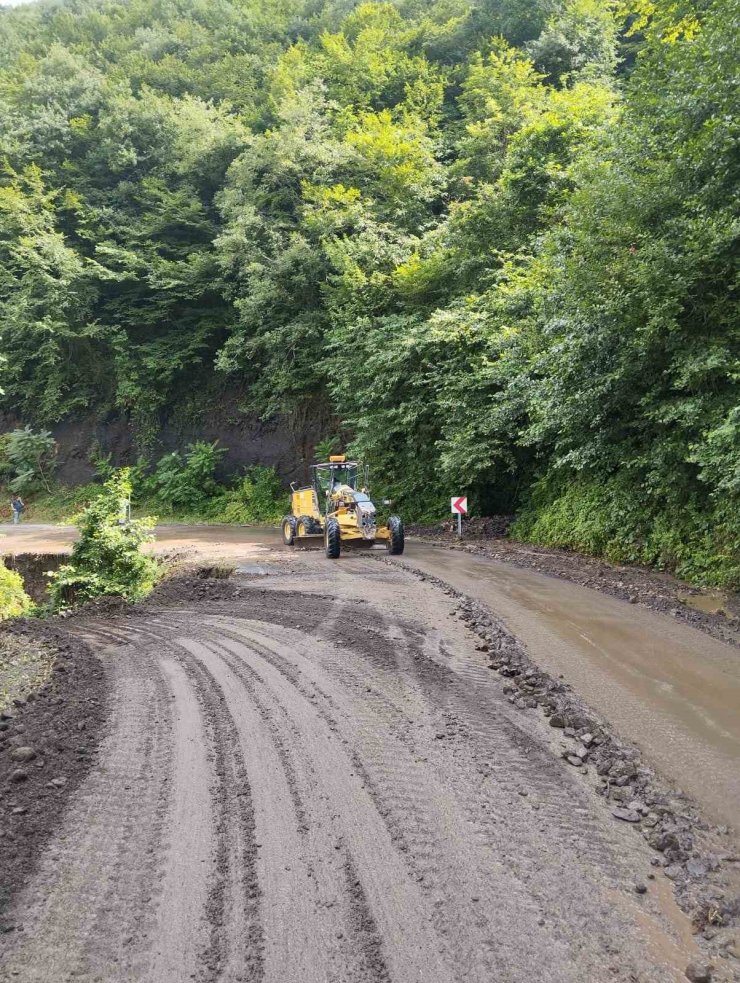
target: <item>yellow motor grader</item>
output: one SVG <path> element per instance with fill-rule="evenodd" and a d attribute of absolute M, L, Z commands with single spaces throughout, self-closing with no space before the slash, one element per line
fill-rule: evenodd
<path fill-rule="evenodd" d="M 368 467 L 359 463 L 347 461 L 345 455 L 334 455 L 325 463 L 313 465 L 311 469 L 312 485 L 300 488 L 291 485 L 291 513 L 282 519 L 282 538 L 286 545 L 307 544 L 311 541 L 318 542 L 322 536 L 327 558 L 337 559 L 344 547 L 371 547 L 378 541 L 384 541 L 389 554 L 397 555 L 404 552 L 404 530 L 400 516 L 391 515 L 385 524 L 378 526 L 375 506 L 368 495 Z"/>

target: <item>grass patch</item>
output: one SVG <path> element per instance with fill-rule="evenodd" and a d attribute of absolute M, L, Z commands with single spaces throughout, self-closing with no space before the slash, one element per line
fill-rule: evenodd
<path fill-rule="evenodd" d="M 611 562 L 638 564 L 669 572 L 695 586 L 719 588 L 734 591 L 740 590 L 740 528 L 735 504 L 726 502 L 711 506 L 689 502 L 671 505 L 635 494 L 634 489 L 620 485 L 617 480 L 598 483 L 575 479 L 560 489 L 543 482 L 536 486 L 528 504 L 511 527 L 511 538 L 544 546 L 570 549 L 585 554 L 605 558 Z"/>

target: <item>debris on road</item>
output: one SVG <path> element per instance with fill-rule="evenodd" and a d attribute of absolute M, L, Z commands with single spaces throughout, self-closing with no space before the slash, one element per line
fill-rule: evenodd
<path fill-rule="evenodd" d="M 0 849 L 0 876 L 7 887 L 5 966 L 10 979 L 42 980 L 52 958 L 57 978 L 104 979 L 113 964 L 120 979 L 177 983 L 184 979 L 317 983 L 328 978 L 371 983 L 425 979 L 446 983 L 495 979 L 568 983 L 607 979 L 669 983 L 708 954 L 693 940 L 677 948 L 663 915 L 668 899 L 643 887 L 650 854 L 675 878 L 680 899 L 702 899 L 693 927 L 723 932 L 731 913 L 718 887 L 723 867 L 699 850 L 704 834 L 686 800 L 667 792 L 662 800 L 650 772 L 564 684 L 543 674 L 493 616 L 439 581 L 357 558 L 316 574 L 311 557 L 281 564 L 280 577 L 204 577 L 194 570 L 163 581 L 148 602 L 133 608 L 107 601 L 40 629 L 59 654 L 48 687 L 10 716 L 2 733 L 3 800 L 17 856 Z M 671 965 L 656 962 L 637 927 L 647 914 Z M 594 795 L 594 786 L 611 809 L 631 815 L 620 824 Z M 11 758 L 24 747 L 37 755 L 24 763 Z M 631 938 L 628 952 L 615 949 L 614 938 Z M 10 781 L 22 763 L 26 781 Z"/>

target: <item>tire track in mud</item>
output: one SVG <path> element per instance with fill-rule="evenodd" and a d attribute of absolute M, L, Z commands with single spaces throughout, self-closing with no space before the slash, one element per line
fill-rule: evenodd
<path fill-rule="evenodd" d="M 224 974 L 257 982 L 264 978 L 263 952 L 264 941 L 260 918 L 260 891 L 256 871 L 256 841 L 252 794 L 238 732 L 221 685 L 199 659 L 186 657 L 181 651 L 179 656 L 196 691 L 209 732 L 213 758 L 216 843 L 214 862 L 215 874 L 206 901 L 206 915 L 210 925 L 210 939 L 201 956 L 200 978 L 206 983 L 217 980 Z"/>
<path fill-rule="evenodd" d="M 217 643 L 211 639 L 205 644 L 212 650 L 217 650 L 232 672 L 250 688 L 258 686 L 279 716 L 296 763 L 289 770 L 294 777 L 300 770 L 303 776 L 302 783 L 315 818 L 309 822 L 310 829 L 334 829 L 332 836 L 334 850 L 358 871 L 363 897 L 367 897 L 364 879 L 378 880 L 382 871 L 381 886 L 375 889 L 375 901 L 386 921 L 386 937 L 393 937 L 394 931 L 388 927 L 398 920 L 398 901 L 391 916 L 387 913 L 385 899 L 408 894 L 409 888 L 404 888 L 405 872 L 391 863 L 392 872 L 388 872 L 387 844 L 381 828 L 375 821 L 375 836 L 357 836 L 363 820 L 367 825 L 370 820 L 359 779 L 354 782 L 351 762 L 346 753 L 337 746 L 342 741 L 333 714 L 321 709 L 316 693 L 323 692 L 319 686 L 308 689 L 301 684 L 296 673 L 274 650 L 251 637 L 245 646 L 244 640 L 232 641 L 221 630 Z M 339 903 L 345 913 L 339 931 L 357 946 L 358 960 L 348 980 L 376 980 L 375 968 L 381 964 L 373 950 L 376 946 L 375 935 L 369 944 L 366 930 L 354 937 L 353 926 L 367 925 L 367 917 L 356 915 L 359 893 L 355 891 Z M 426 979 L 431 974 L 440 981 L 452 978 L 435 957 L 432 961 L 404 944 L 402 950 L 391 953 L 391 959 L 398 965 L 400 979 Z M 401 915 L 412 927 L 406 930 L 421 939 L 428 936 L 426 920 L 415 915 L 421 899 L 414 890 Z M 313 843 L 312 866 L 331 855 L 332 842 Z M 352 806 L 356 821 L 350 824 L 342 823 L 344 788 L 350 800 L 361 799 Z M 307 974 L 291 977 L 274 975 L 274 979 L 314 979 Z M 334 887 L 334 891 L 344 889 L 340 871 Z M 433 952 L 441 943 L 430 938 L 427 948 Z M 335 780 L 328 783 L 326 775 L 332 775 Z"/>
<path fill-rule="evenodd" d="M 36 877 L 17 906 L 25 909 L 20 927 L 4 956 L 0 979 L 22 979 L 28 983 L 73 978 L 123 980 L 138 972 L 139 960 L 130 942 L 142 936 L 150 927 L 148 902 L 158 889 L 160 845 L 164 834 L 172 750 L 167 736 L 173 724 L 160 668 L 149 660 L 133 669 L 124 659 L 109 664 L 115 711 L 99 753 L 106 766 L 94 770 L 79 791 L 63 831 L 52 842 Z M 43 892 L 35 886 L 42 881 Z"/>
<path fill-rule="evenodd" d="M 21 980 L 129 983 L 233 983 L 491 983 L 590 983 L 595 980 L 675 981 L 674 967 L 651 962 L 623 894 L 624 878 L 633 878 L 640 847 L 610 832 L 597 821 L 578 777 L 567 771 L 511 708 L 471 653 L 459 624 L 446 621 L 446 603 L 394 571 L 370 575 L 357 560 L 328 575 L 336 594 L 293 595 L 284 581 L 277 590 L 244 588 L 232 602 L 202 601 L 195 610 L 155 606 L 108 624 L 86 623 L 87 635 L 108 646 L 105 663 L 120 682 L 109 742 L 64 831 L 70 837 L 64 872 L 55 889 L 53 856 L 29 888 L 26 923 L 34 931 L 12 950 Z M 99 886 L 90 870 L 76 883 L 69 866 L 91 843 L 85 824 L 101 841 L 90 862 L 101 859 Z M 138 775 L 135 793 L 104 800 L 116 776 Z M 53 953 L 55 976 L 25 974 Z M 50 905 L 36 904 L 51 883 Z M 348 593 L 374 599 L 357 604 Z"/>
<path fill-rule="evenodd" d="M 408 756 L 398 742 L 383 742 L 384 722 L 362 704 L 351 706 L 354 720 L 371 738 L 361 743 L 362 754 L 352 752 L 353 762 L 406 865 L 423 892 L 432 896 L 431 920 L 444 942 L 444 949 L 452 948 L 451 959 L 467 978 L 484 978 L 493 971 L 522 972 L 524 968 L 495 956 L 493 939 L 507 932 L 511 917 L 537 931 L 546 899 L 534 906 L 528 884 L 531 870 L 548 847 L 548 837 L 536 834 L 533 844 L 517 842 L 516 850 L 508 851 L 494 822 L 473 821 L 471 817 L 477 805 L 479 815 L 487 815 L 465 790 L 461 790 L 462 814 L 435 777 Z M 337 703 L 326 691 L 332 687 L 315 665 L 298 655 L 302 669 L 283 651 L 286 635 L 295 646 L 295 632 L 263 624 L 224 627 L 224 619 L 216 619 L 222 634 L 236 635 L 299 690 L 333 731 L 337 731 Z M 485 878 L 474 881 L 469 871 L 479 871 L 488 865 L 499 870 L 499 876 L 507 882 L 508 911 L 497 915 L 496 893 L 487 888 Z M 559 975 L 557 963 L 567 966 L 574 955 L 555 939 L 550 957 L 548 979 L 568 979 L 567 968 Z M 474 832 L 485 855 L 479 855 L 455 833 L 457 824 Z M 522 752 L 515 784 L 520 784 L 532 767 Z M 571 879 L 577 888 L 582 861 L 568 854 L 565 861 L 576 868 Z M 349 734 L 339 728 L 345 743 L 358 747 L 357 727 Z M 588 895 L 576 914 L 586 916 L 594 899 Z M 546 894 L 559 903 L 561 886 L 555 883 Z M 331 705 L 331 714 L 317 703 L 316 694 L 321 694 Z M 516 813 L 517 796 L 503 804 Z M 561 913 L 561 919 L 570 921 L 577 915 L 570 911 Z M 563 813 L 564 794 L 558 796 L 559 815 Z M 511 778 L 504 790 L 508 797 L 513 795 Z M 592 953 L 597 962 L 607 953 Z M 449 931 L 455 923 L 464 931 Z M 298 636 L 298 645 L 303 646 L 306 640 Z M 516 903 L 516 916 L 509 910 Z M 501 854 L 510 854 L 502 863 Z"/>
<path fill-rule="evenodd" d="M 192 653 L 196 659 L 206 660 L 215 655 L 226 664 L 243 685 L 269 731 L 290 787 L 290 796 L 295 809 L 299 831 L 309 833 L 308 819 L 297 787 L 296 770 L 278 728 L 270 718 L 271 709 L 278 707 L 291 731 L 292 743 L 301 742 L 301 732 L 291 723 L 288 711 L 273 700 L 269 701 L 269 690 L 259 695 L 260 677 L 245 664 L 210 638 L 207 643 L 194 641 L 194 635 L 202 636 L 202 632 L 190 632 L 188 638 L 173 637 L 172 632 L 184 626 L 175 622 L 164 634 L 157 621 L 156 626 L 159 630 L 139 629 L 142 633 L 161 644 L 168 640 L 171 647 L 179 646 Z M 337 922 L 330 933 L 319 931 L 328 939 L 336 934 L 343 941 L 339 948 L 343 950 L 341 971 L 331 967 L 326 970 L 329 975 L 325 978 L 324 970 L 317 967 L 273 966 L 270 979 L 280 980 L 293 979 L 309 980 L 330 979 L 375 983 L 378 978 L 373 968 L 378 965 L 377 956 L 365 952 L 367 941 L 365 931 L 355 939 L 350 928 L 359 921 L 353 914 L 354 901 L 347 897 L 342 922 Z M 337 849 L 338 840 L 334 844 L 326 842 L 314 845 L 307 864 L 311 879 L 317 879 L 317 864 L 325 864 L 325 858 Z M 333 908 L 337 905 L 336 892 L 344 887 L 340 871 L 334 883 L 321 904 Z M 311 933 L 306 933 L 303 962 L 321 950 L 311 946 Z M 315 789 L 321 777 L 311 768 L 310 785 Z M 276 936 L 286 950 L 290 948 L 289 941 L 278 932 Z M 274 784 L 276 768 L 271 775 L 263 775 L 265 782 Z M 209 670 L 219 676 L 218 663 L 212 661 Z M 322 817 L 328 827 L 331 817 L 327 815 Z M 287 838 L 289 831 L 282 827 L 281 834 Z M 284 838 L 281 852 L 284 857 L 286 845 Z M 277 819 L 274 812 L 270 817 L 274 825 Z M 263 829 L 259 839 L 264 840 L 266 831 Z M 364 924 L 368 921 L 364 917 L 359 920 Z"/>
<path fill-rule="evenodd" d="M 311 881 L 327 881 L 326 860 L 335 852 L 338 864 L 334 881 L 324 885 L 323 900 L 319 898 L 319 907 L 338 908 L 341 918 L 328 933 L 318 924 L 313 925 L 317 935 L 324 935 L 330 947 L 340 951 L 333 954 L 326 967 L 310 964 L 322 950 L 311 944 L 313 933 L 308 932 L 298 965 L 285 964 L 284 958 L 290 955 L 291 940 L 278 931 L 272 935 L 281 941 L 282 954 L 275 954 L 270 967 L 270 946 L 266 954 L 268 978 L 275 980 L 340 980 L 373 983 L 387 978 L 378 968 L 383 964 L 376 952 L 378 941 L 376 935 L 367 935 L 368 915 L 362 909 L 358 898 L 366 898 L 365 888 L 355 889 L 348 895 L 342 865 L 343 859 L 356 869 L 347 831 L 335 830 L 328 840 L 321 831 L 335 828 L 341 806 L 341 796 L 327 796 L 325 788 L 317 794 L 317 789 L 322 787 L 322 769 L 299 753 L 300 745 L 306 741 L 306 732 L 297 728 L 290 715 L 296 711 L 289 698 L 285 704 L 276 698 L 273 687 L 267 687 L 259 674 L 243 660 L 244 646 L 240 644 L 237 652 L 229 651 L 227 639 L 219 634 L 217 642 L 209 637 L 203 642 L 203 629 L 198 627 L 188 633 L 188 638 L 178 637 L 173 640 L 203 660 L 215 656 L 224 663 L 252 697 L 260 690 L 256 703 L 263 719 L 273 710 L 277 710 L 293 746 L 288 753 L 273 721 L 268 728 L 274 741 L 282 747 L 281 761 L 283 765 L 294 755 L 305 775 L 302 780 L 307 796 L 313 798 L 312 809 L 321 813 L 315 822 L 306 823 L 302 801 L 293 788 L 291 795 L 294 805 L 298 805 L 298 822 L 319 837 L 319 842 L 312 842 L 308 863 Z M 429 979 L 428 955 L 420 955 L 416 943 L 410 952 L 396 953 L 395 962 L 402 962 L 399 979 Z M 267 656 L 274 663 L 276 655 L 259 645 L 250 653 L 263 662 Z M 431 969 L 435 980 L 453 979 L 451 975 L 433 962 Z M 425 923 L 410 919 L 415 928 L 409 934 L 423 938 L 426 933 Z M 291 784 L 296 781 L 298 767 L 290 764 L 287 770 Z M 398 893 L 398 887 L 391 882 L 378 895 Z M 311 694 L 303 693 L 303 701 L 310 704 L 309 713 L 314 715 L 316 708 L 311 702 Z M 325 738 L 336 732 L 336 725 L 329 717 Z M 311 926 L 318 914 L 303 911 L 303 919 L 308 918 Z M 286 828 L 282 828 L 284 856 L 289 833 Z M 290 900 L 284 897 L 278 899 L 283 908 L 290 908 Z M 342 957 L 339 968 L 332 965 L 338 955 Z M 210 671 L 221 675 L 214 660 Z M 330 798 L 329 807 L 321 807 L 321 800 Z M 273 824 L 281 822 L 274 813 L 270 818 Z M 259 838 L 264 841 L 267 837 L 264 828 Z M 365 927 L 359 933 L 354 930 L 360 925 Z M 339 944 L 330 945 L 335 937 Z M 337 899 L 337 893 L 343 893 L 344 897 Z M 183 625 L 170 626 L 182 630 Z M 380 864 L 380 856 L 373 859 Z M 409 921 L 408 911 L 404 918 Z"/>
<path fill-rule="evenodd" d="M 374 626 L 365 625 L 365 634 L 375 640 L 370 644 L 361 644 L 355 635 L 343 641 L 372 658 L 376 678 L 383 671 L 396 682 L 400 673 L 418 675 L 423 688 L 448 710 L 455 727 L 443 736 L 452 753 L 440 760 L 453 766 L 441 770 L 465 812 L 470 832 L 531 895 L 542 857 L 553 853 L 553 841 L 560 847 L 554 865 L 559 870 L 537 890 L 539 913 L 547 912 L 555 934 L 572 935 L 571 943 L 576 951 L 589 947 L 590 931 L 580 937 L 569 928 L 575 921 L 587 926 L 597 911 L 599 918 L 607 922 L 612 915 L 587 892 L 581 898 L 581 881 L 591 878 L 595 867 L 606 888 L 624 889 L 625 871 L 616 872 L 617 858 L 626 844 L 623 831 L 613 827 L 606 829 L 595 819 L 588 794 L 569 771 L 526 731 L 526 722 L 515 718 L 490 683 L 490 675 L 482 668 L 465 663 L 456 674 L 449 671 L 449 653 L 440 651 L 441 665 L 432 664 L 418 652 L 409 652 L 407 666 L 400 663 L 398 653 L 378 651 L 378 611 L 374 611 Z M 388 788 L 400 788 L 402 800 L 409 786 L 408 775 L 393 783 L 382 773 L 371 792 L 381 813 L 389 823 L 402 814 L 394 828 L 418 831 L 422 828 L 408 805 L 404 813 Z M 615 954 L 608 932 L 596 933 L 604 948 L 591 954 L 596 961 Z M 498 787 L 494 796 L 472 792 L 486 780 Z M 475 766 L 467 768 L 466 782 L 461 783 L 458 771 L 465 771 L 465 757 L 472 749 Z M 520 825 L 532 828 L 524 842 L 510 831 Z M 465 686 L 474 675 L 483 694 Z M 469 710 L 472 697 L 472 725 L 460 720 Z M 529 800 L 518 796 L 520 789 L 535 791 Z M 397 646 L 400 634 L 392 625 L 391 639 Z M 354 717 L 362 717 L 362 706 L 353 707 Z M 563 892 L 571 897 L 567 906 L 562 905 Z M 562 953 L 565 964 L 574 955 Z M 482 695 L 490 696 L 491 706 Z M 397 760 L 391 756 L 391 768 Z"/>
<path fill-rule="evenodd" d="M 377 881 L 382 873 L 381 886 L 374 889 L 375 905 L 380 907 L 385 923 L 384 937 L 394 938 L 396 945 L 391 955 L 398 971 L 397 979 L 453 979 L 452 971 L 443 967 L 435 954 L 443 941 L 431 937 L 425 945 L 408 945 L 405 934 L 422 941 L 428 936 L 427 917 L 419 915 L 420 897 L 404 871 L 388 861 L 390 843 L 383 849 L 378 819 L 374 820 L 376 836 L 368 838 L 359 831 L 373 818 L 368 813 L 369 800 L 365 801 L 360 779 L 353 775 L 352 765 L 346 753 L 330 746 L 339 744 L 336 723 L 331 717 L 317 712 L 312 690 L 301 693 L 301 714 L 296 703 L 295 675 L 290 681 L 274 667 L 281 662 L 274 653 L 254 642 L 256 650 L 246 648 L 243 642 L 231 643 L 221 635 L 217 644 L 211 639 L 206 644 L 207 648 L 229 649 L 228 663 L 235 675 L 258 683 L 281 714 L 301 770 L 306 773 L 306 785 L 312 809 L 320 814 L 310 828 L 327 829 L 335 827 L 333 848 L 340 858 L 347 855 L 359 873 L 365 893 L 367 880 Z M 377 956 L 366 952 L 367 936 L 364 931 L 354 942 L 361 956 L 353 971 L 343 979 L 352 980 L 377 979 L 367 973 L 378 964 Z M 352 926 L 359 923 L 352 913 L 357 904 L 354 896 L 343 900 L 344 920 L 340 928 L 341 938 L 348 934 L 352 943 Z M 352 807 L 353 818 L 349 826 L 340 822 L 344 797 L 361 800 Z M 332 843 L 314 849 L 313 863 L 325 863 L 327 854 L 331 857 Z M 306 764 L 300 746 L 309 749 L 314 762 Z M 398 947 L 398 929 L 405 921 L 407 925 Z M 274 979 L 314 979 L 307 976 L 281 976 Z M 337 883 L 346 890 L 340 870 Z M 255 659 L 257 670 L 244 660 Z M 404 904 L 399 904 L 398 895 L 408 898 Z M 301 718 L 302 727 L 296 729 L 295 720 Z M 326 781 L 327 773 L 335 777 L 331 783 Z M 315 749 L 322 745 L 323 755 Z"/>
<path fill-rule="evenodd" d="M 201 777 L 209 783 L 209 803 L 200 802 L 201 813 L 207 810 L 212 828 L 211 855 L 197 859 L 207 864 L 208 880 L 200 911 L 191 906 L 190 916 L 176 934 L 178 946 L 160 951 L 151 971 L 153 979 L 171 979 L 172 983 L 190 977 L 209 983 L 223 977 L 259 982 L 264 976 L 262 955 L 264 942 L 260 919 L 260 891 L 256 873 L 256 841 L 251 789 L 238 732 L 221 685 L 206 665 L 168 637 L 139 625 L 120 629 L 145 641 L 166 664 L 171 660 L 177 664 L 190 686 L 190 695 L 172 690 L 173 699 L 180 695 L 180 709 L 187 700 L 194 699 L 199 708 L 209 768 Z M 182 943 L 199 928 L 197 916 L 202 917 L 209 928 L 186 973 L 182 965 Z M 197 804 L 190 798 L 187 803 L 191 822 L 199 820 Z M 199 732 L 190 723 L 189 740 L 198 742 Z M 181 775 L 186 795 L 193 776 Z M 172 920 L 171 912 L 167 911 L 161 921 Z M 118 634 L 107 627 L 105 634 Z M 193 858 L 186 853 L 185 863 Z M 170 923 L 169 935 L 175 934 Z"/>

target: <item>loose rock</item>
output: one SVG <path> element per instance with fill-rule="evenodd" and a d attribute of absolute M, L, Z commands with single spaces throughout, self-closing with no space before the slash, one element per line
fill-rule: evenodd
<path fill-rule="evenodd" d="M 627 822 L 634 823 L 639 822 L 641 817 L 639 813 L 631 809 L 618 807 L 612 810 L 612 814 L 614 817 Z"/>
<path fill-rule="evenodd" d="M 692 983 L 711 983 L 713 966 L 708 964 L 693 962 L 686 967 L 685 974 L 687 978 Z"/>
<path fill-rule="evenodd" d="M 17 747 L 12 751 L 10 756 L 13 761 L 23 763 L 31 761 L 37 757 L 37 753 L 32 747 L 26 746 L 20 746 L 22 747 Z"/>

